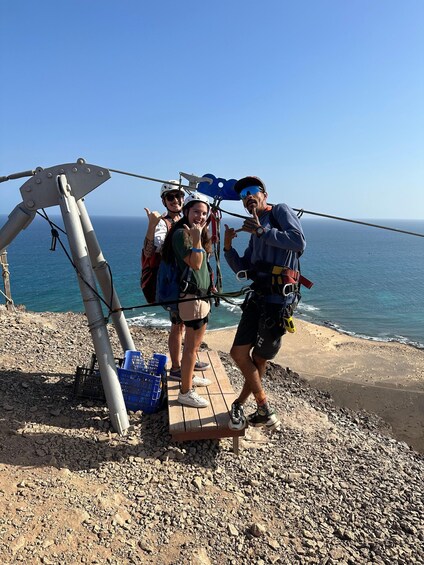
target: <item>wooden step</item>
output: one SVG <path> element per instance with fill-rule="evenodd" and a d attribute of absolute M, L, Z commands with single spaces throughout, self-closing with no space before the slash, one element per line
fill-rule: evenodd
<path fill-rule="evenodd" d="M 194 408 L 181 405 L 178 401 L 179 383 L 175 381 L 168 381 L 168 400 L 169 430 L 173 439 L 177 441 L 183 441 L 207 439 L 233 437 L 234 452 L 238 452 L 238 437 L 244 436 L 245 430 L 232 430 L 228 427 L 230 407 L 236 396 L 217 352 L 213 351 L 202 351 L 198 353 L 198 360 L 210 363 L 211 367 L 205 371 L 196 374 L 202 374 L 212 382 L 208 387 L 198 387 L 196 392 L 209 401 L 209 406 L 204 408 Z"/>

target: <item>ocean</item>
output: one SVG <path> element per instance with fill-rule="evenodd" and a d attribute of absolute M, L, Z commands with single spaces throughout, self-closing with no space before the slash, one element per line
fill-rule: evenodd
<path fill-rule="evenodd" d="M 330 327 L 348 334 L 374 340 L 397 341 L 424 349 L 424 308 L 422 299 L 424 275 L 424 242 L 423 238 L 335 220 L 310 218 L 304 215 L 302 223 L 307 241 L 307 248 L 301 260 L 302 273 L 315 283 L 311 290 L 303 289 L 302 298 L 295 316 L 305 320 Z M 84 312 L 75 272 L 59 245 L 52 252 L 50 226 L 45 220 L 37 216 L 27 229 L 21 232 L 8 247 L 8 258 L 12 296 L 15 304 L 23 304 L 29 311 Z M 114 284 L 126 316 L 132 323 L 144 326 L 165 327 L 169 325 L 167 312 L 161 307 L 146 307 L 144 297 L 139 287 L 140 265 L 140 251 L 146 227 L 146 218 L 91 217 L 103 253 L 112 270 Z M 241 297 L 233 306 L 222 301 L 218 307 L 212 307 L 209 328 L 216 329 L 237 326 L 240 315 Z M 424 234 L 424 220 L 369 220 L 371 222 Z M 239 290 L 242 286 L 221 256 L 221 265 L 225 291 Z M 247 244 L 249 234 L 239 233 L 234 245 L 242 251 Z M 240 226 L 240 219 L 227 216 L 223 222 L 235 227 Z M 61 217 L 51 216 L 52 220 L 62 227 Z M 61 234 L 62 241 L 68 248 L 66 236 Z M 6 220 L 6 216 L 0 216 L 0 227 Z M 0 294 L 0 304 L 5 302 Z"/>

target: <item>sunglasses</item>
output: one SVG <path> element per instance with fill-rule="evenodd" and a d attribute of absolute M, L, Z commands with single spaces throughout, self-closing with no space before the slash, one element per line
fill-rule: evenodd
<path fill-rule="evenodd" d="M 175 199 L 180 200 L 182 200 L 183 196 L 183 194 L 181 193 L 168 193 L 165 195 L 165 199 L 170 202 L 174 201 Z"/>
<path fill-rule="evenodd" d="M 239 195 L 241 200 L 246 198 L 249 196 L 254 195 L 260 192 L 263 192 L 263 189 L 259 186 L 251 186 L 244 188 L 240 191 Z"/>

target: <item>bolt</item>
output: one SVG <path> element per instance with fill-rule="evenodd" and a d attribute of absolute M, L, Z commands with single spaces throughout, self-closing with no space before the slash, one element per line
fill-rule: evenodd
<path fill-rule="evenodd" d="M 36 184 L 41 184 L 42 180 L 39 178 L 36 179 Z"/>
<path fill-rule="evenodd" d="M 32 186 L 26 186 L 25 189 L 26 192 L 31 192 L 32 190 Z"/>
<path fill-rule="evenodd" d="M 47 178 L 52 178 L 52 176 L 53 176 L 51 172 L 50 171 L 47 175 Z"/>
<path fill-rule="evenodd" d="M 103 171 L 99 170 L 97 174 L 99 175 L 97 176 L 101 176 L 100 177 L 104 175 Z"/>
<path fill-rule="evenodd" d="M 85 172 L 89 174 L 90 172 L 91 174 L 91 169 L 88 167 L 86 167 L 85 170 Z"/>
<path fill-rule="evenodd" d="M 72 171 L 75 173 L 79 172 L 78 171 L 77 167 L 73 167 Z"/>
<path fill-rule="evenodd" d="M 27 201 L 27 205 L 29 208 L 33 208 L 35 204 L 33 200 L 29 200 Z"/>

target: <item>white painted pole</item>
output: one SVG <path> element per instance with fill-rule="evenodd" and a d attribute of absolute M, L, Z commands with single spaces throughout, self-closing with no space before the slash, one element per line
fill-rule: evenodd
<path fill-rule="evenodd" d="M 112 321 L 117 332 L 123 351 L 136 349 L 123 312 L 120 310 L 121 304 L 116 291 L 112 284 L 111 278 L 107 262 L 103 255 L 85 205 L 83 198 L 76 202 L 80 213 L 81 222 L 87 244 L 92 266 L 95 274 L 102 290 L 103 296 L 107 304 L 111 299 L 111 306 L 113 310 L 119 310 L 111 315 Z"/>
<path fill-rule="evenodd" d="M 77 204 L 66 176 L 62 173 L 58 178 L 59 203 L 74 263 L 79 273 L 78 280 L 90 331 L 93 341 L 94 347 L 98 362 L 103 386 L 113 428 L 122 436 L 129 426 L 129 422 L 124 400 L 118 378 L 112 349 L 104 317 L 99 298 L 92 289 L 96 288 L 95 278 L 88 252 Z"/>

